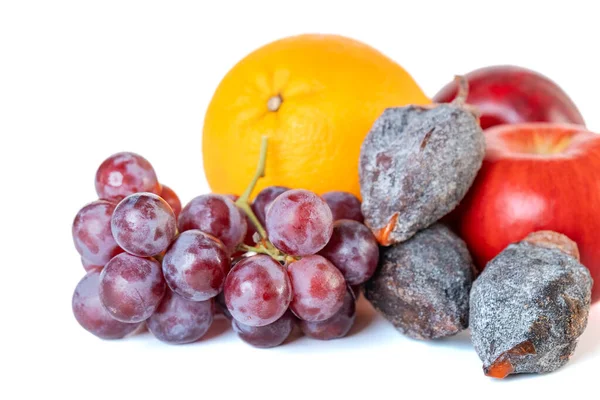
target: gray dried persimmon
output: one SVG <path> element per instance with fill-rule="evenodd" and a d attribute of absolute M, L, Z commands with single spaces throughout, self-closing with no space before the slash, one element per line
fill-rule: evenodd
<path fill-rule="evenodd" d="M 359 163 L 359 171 L 363 212 L 365 223 L 375 234 L 380 244 L 385 246 L 407 240 L 418 231 L 433 224 L 455 208 L 471 186 L 481 166 L 485 153 L 485 140 L 477 118 L 469 107 L 461 103 L 462 96 L 454 103 L 423 107 L 414 105 L 387 109 L 375 123 L 362 144 Z"/>

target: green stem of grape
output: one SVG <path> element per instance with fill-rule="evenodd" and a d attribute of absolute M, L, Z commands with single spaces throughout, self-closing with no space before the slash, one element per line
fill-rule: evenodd
<path fill-rule="evenodd" d="M 253 212 L 248 202 L 240 202 L 239 199 L 236 201 L 236 205 L 243 210 L 257 230 L 261 237 L 266 240 L 267 239 L 267 235 L 266 231 L 256 216 Z"/>
<path fill-rule="evenodd" d="M 264 135 L 261 139 L 261 144 L 257 169 L 253 178 L 243 194 L 241 195 L 237 201 L 239 203 L 247 203 L 259 179 L 265 175 L 265 170 L 266 160 L 268 145 L 268 137 Z"/>
<path fill-rule="evenodd" d="M 261 145 L 260 149 L 259 160 L 255 174 L 245 191 L 238 199 L 235 203 L 239 208 L 243 210 L 257 230 L 263 240 L 260 246 L 252 249 L 255 249 L 246 251 L 254 251 L 258 253 L 268 254 L 278 260 L 286 257 L 269 242 L 266 230 L 264 228 L 254 213 L 249 203 L 249 199 L 259 179 L 265 175 L 265 169 L 268 146 L 268 136 L 263 136 L 261 140 Z M 264 249 L 258 252 L 257 249 Z"/>
<path fill-rule="evenodd" d="M 278 261 L 285 262 L 287 261 L 288 256 L 282 254 L 277 250 L 274 252 L 261 245 L 257 246 L 250 246 L 242 244 L 238 246 L 238 250 L 239 249 L 246 252 L 253 252 L 259 254 L 266 254 Z"/>

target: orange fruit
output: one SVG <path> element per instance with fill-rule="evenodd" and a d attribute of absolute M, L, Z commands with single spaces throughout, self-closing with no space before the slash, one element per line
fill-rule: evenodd
<path fill-rule="evenodd" d="M 254 194 L 266 186 L 280 185 L 311 190 L 320 194 L 332 190 L 344 190 L 359 196 L 358 161 L 362 141 L 374 122 L 387 107 L 431 103 L 409 74 L 399 65 L 370 46 L 349 38 L 333 35 L 308 34 L 281 39 L 266 45 L 249 54 L 230 70 L 220 83 L 207 109 L 203 131 L 203 157 L 205 173 L 211 189 L 217 193 L 241 194 L 254 175 L 259 156 L 261 136 L 266 135 L 269 139 L 265 177 L 259 181 Z"/>

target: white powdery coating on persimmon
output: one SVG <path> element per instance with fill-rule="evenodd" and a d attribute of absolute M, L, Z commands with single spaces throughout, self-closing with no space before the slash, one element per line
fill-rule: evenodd
<path fill-rule="evenodd" d="M 578 339 L 586 328 L 591 299 L 591 290 L 593 282 L 588 269 L 568 254 L 558 249 L 546 248 L 523 241 L 509 246 L 489 262 L 479 277 L 474 282 L 470 296 L 470 315 L 469 320 L 474 348 L 483 362 L 484 369 L 489 368 L 504 357 L 510 363 L 513 373 L 545 373 L 553 371 L 566 364 L 575 350 Z M 510 354 L 512 350 L 526 342 L 534 349 L 532 354 Z"/>
<path fill-rule="evenodd" d="M 485 138 L 477 120 L 468 109 L 454 104 L 440 104 L 433 108 L 410 106 L 386 109 L 375 123 L 361 146 L 359 165 L 360 188 L 363 201 L 362 210 L 366 225 L 370 227 L 383 245 L 404 242 L 420 230 L 429 227 L 455 208 L 470 188 L 482 164 L 485 154 Z"/>
<path fill-rule="evenodd" d="M 104 266 L 110 259 L 121 251 L 111 232 L 111 220 L 115 207 L 114 203 L 104 200 L 97 200 L 85 206 L 77 213 L 72 226 L 72 231 L 74 243 L 77 250 L 84 260 L 91 265 Z"/>
<path fill-rule="evenodd" d="M 315 254 L 327 244 L 333 232 L 333 218 L 331 210 L 325 201 L 317 195 L 307 190 L 290 190 L 278 196 L 267 209 L 266 220 L 266 227 L 271 243 L 286 254 L 297 256 L 303 256 Z"/>
<path fill-rule="evenodd" d="M 171 208 L 165 200 L 152 193 L 138 193 L 129 196 L 121 201 L 115 209 L 111 222 L 112 233 L 116 241 L 123 249 L 132 254 L 143 257 L 156 255 L 167 249 L 169 245 L 175 236 L 177 230 L 175 216 Z"/>
<path fill-rule="evenodd" d="M 331 317 L 342 307 L 346 288 L 346 283 L 340 270 L 323 257 L 318 255 L 304 257 L 288 265 L 288 273 L 292 284 L 293 298 L 290 307 L 296 316 L 307 321 L 322 321 Z"/>

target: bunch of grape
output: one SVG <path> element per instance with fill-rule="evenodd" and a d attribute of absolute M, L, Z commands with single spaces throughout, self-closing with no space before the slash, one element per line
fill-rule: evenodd
<path fill-rule="evenodd" d="M 144 324 L 159 340 L 170 343 L 187 343 L 197 341 L 209 330 L 216 310 L 226 316 L 241 339 L 257 347 L 273 347 L 284 343 L 296 325 L 309 337 L 326 340 L 344 337 L 355 321 L 356 288 L 371 277 L 377 266 L 379 250 L 372 232 L 363 225 L 359 199 L 342 191 L 326 193 L 321 197 L 309 191 L 275 186 L 264 188 L 250 205 L 248 199 L 256 182 L 264 169 L 264 153 L 255 179 L 243 196 L 208 194 L 196 197 L 183 208 L 174 192 L 158 182 L 153 168 L 143 157 L 132 153 L 120 153 L 110 157 L 100 167 L 96 176 L 96 189 L 100 199 L 80 209 L 73 223 L 73 237 L 87 274 L 77 285 L 73 298 L 73 311 L 80 324 L 91 333 L 105 339 L 123 338 Z"/>

